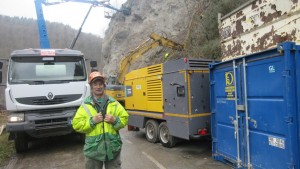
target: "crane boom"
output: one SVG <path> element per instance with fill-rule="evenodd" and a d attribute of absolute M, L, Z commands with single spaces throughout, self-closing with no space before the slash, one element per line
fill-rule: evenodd
<path fill-rule="evenodd" d="M 43 11 L 42 4 L 47 5 L 54 5 L 68 2 L 72 2 L 87 3 L 92 5 L 87 14 L 77 34 L 70 47 L 71 48 L 73 48 L 80 33 L 83 25 L 92 7 L 103 7 L 111 9 L 116 11 L 121 12 L 125 15 L 129 15 L 132 13 L 131 12 L 130 8 L 125 8 L 123 5 L 121 9 L 119 9 L 114 7 L 109 4 L 109 0 L 56 0 L 52 1 L 46 0 L 34 0 L 35 4 L 37 19 L 39 33 L 40 39 L 40 48 L 50 48 L 50 44 L 46 27 L 46 23 L 44 17 Z"/>
<path fill-rule="evenodd" d="M 147 40 L 139 46 L 134 50 L 132 51 L 127 55 L 122 58 L 120 63 L 119 66 L 119 73 L 117 79 L 120 84 L 123 84 L 124 78 L 127 73 L 128 73 L 130 65 L 140 58 L 143 54 L 147 52 L 151 49 L 161 46 L 167 47 L 175 50 L 179 50 L 180 51 L 184 49 L 184 46 L 181 44 L 174 42 L 171 40 L 158 35 L 154 33 L 152 33 L 149 38 L 148 40 Z M 148 43 L 151 41 L 152 41 L 150 44 Z"/>
<path fill-rule="evenodd" d="M 72 43 L 69 48 L 72 49 L 74 48 L 72 47 L 74 47 L 77 40 L 82 30 L 82 28 L 91 10 L 93 6 L 94 5 L 91 5 L 82 23 L 78 31 L 76 36 L 72 42 Z"/>
<path fill-rule="evenodd" d="M 40 39 L 40 47 L 43 48 L 50 48 L 50 44 L 47 31 L 46 26 L 45 20 L 44 18 L 41 0 L 35 0 L 35 5 L 37 17 L 37 21 L 39 33 Z"/>

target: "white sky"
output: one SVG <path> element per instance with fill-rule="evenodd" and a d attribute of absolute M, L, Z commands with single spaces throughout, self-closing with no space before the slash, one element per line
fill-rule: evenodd
<path fill-rule="evenodd" d="M 47 6 L 43 5 L 44 19 L 53 22 L 57 22 L 65 24 L 70 26 L 75 29 L 79 29 L 90 7 L 90 4 L 75 2 L 68 2 L 60 4 Z M 36 19 L 36 14 L 35 9 L 34 0 L 0 0 L 0 15 L 15 16 L 30 18 Z M 110 19 L 104 18 L 104 11 L 111 12 L 116 12 L 107 8 L 101 7 L 93 7 L 85 23 L 82 28 L 82 32 L 91 33 L 103 37 L 104 33 L 108 26 Z M 119 9 L 126 0 L 110 0 L 111 5 Z M 56 1 L 56 2 L 61 0 L 52 0 L 48 2 Z"/>

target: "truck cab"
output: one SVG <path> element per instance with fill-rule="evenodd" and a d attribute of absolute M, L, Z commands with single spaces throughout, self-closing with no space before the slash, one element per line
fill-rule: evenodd
<path fill-rule="evenodd" d="M 87 74 L 85 60 L 83 55 L 80 51 L 68 49 L 25 49 L 13 51 L 9 60 L 7 74 L 7 86 L 5 90 L 5 94 L 6 108 L 8 112 L 8 120 L 6 129 L 10 134 L 10 138 L 14 139 L 17 152 L 27 151 L 29 138 L 37 138 L 70 134 L 73 132 L 72 125 L 72 119 L 77 109 L 85 98 L 90 94 L 87 78 Z"/>

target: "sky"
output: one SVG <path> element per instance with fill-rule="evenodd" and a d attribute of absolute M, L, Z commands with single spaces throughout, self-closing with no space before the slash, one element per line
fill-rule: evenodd
<path fill-rule="evenodd" d="M 70 26 L 75 29 L 79 29 L 90 7 L 90 4 L 75 2 L 68 2 L 60 4 L 47 6 L 43 5 L 43 11 L 45 20 L 52 22 L 57 22 L 65 24 Z M 14 16 L 30 18 L 36 19 L 36 13 L 35 9 L 34 0 L 0 0 L 0 15 L 4 15 L 13 17 Z M 82 28 L 82 32 L 94 34 L 101 37 L 104 37 L 105 30 L 107 29 L 110 19 L 105 18 L 104 12 L 112 13 L 117 12 L 110 9 L 102 7 L 93 7 L 85 23 Z M 119 9 L 126 0 L 110 0 L 111 5 Z M 50 2 L 58 2 L 62 0 L 47 0 Z"/>

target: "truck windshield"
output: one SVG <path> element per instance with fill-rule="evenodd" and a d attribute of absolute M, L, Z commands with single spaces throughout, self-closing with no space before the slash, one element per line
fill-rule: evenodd
<path fill-rule="evenodd" d="M 10 70 L 8 79 L 9 83 L 14 84 L 20 84 L 25 83 L 29 84 L 58 83 L 64 83 L 74 81 L 86 81 L 86 76 L 84 63 L 84 59 L 81 57 L 63 56 L 47 57 L 43 57 L 39 56 L 31 57 L 25 56 L 27 57 L 12 57 L 10 63 Z"/>

